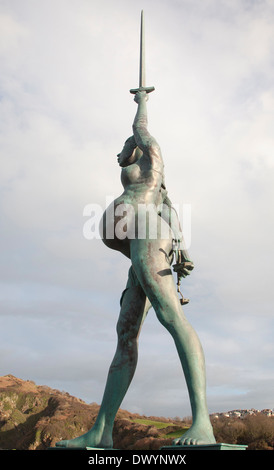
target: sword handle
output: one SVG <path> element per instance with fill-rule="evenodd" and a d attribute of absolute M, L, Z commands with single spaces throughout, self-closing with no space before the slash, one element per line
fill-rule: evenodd
<path fill-rule="evenodd" d="M 156 89 L 153 86 L 151 87 L 141 87 L 134 89 L 130 89 L 130 93 L 135 94 L 140 91 L 145 91 L 146 93 L 150 93 L 154 91 Z"/>

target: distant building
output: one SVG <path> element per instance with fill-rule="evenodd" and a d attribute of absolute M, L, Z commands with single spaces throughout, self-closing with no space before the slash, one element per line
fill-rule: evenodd
<path fill-rule="evenodd" d="M 272 409 L 267 409 L 259 410 L 252 408 L 251 409 L 237 410 L 232 410 L 227 412 L 215 413 L 211 415 L 212 418 L 217 419 L 221 417 L 230 418 L 240 418 L 242 419 L 248 416 L 254 415 L 263 414 L 267 416 L 274 416 L 274 410 Z"/>

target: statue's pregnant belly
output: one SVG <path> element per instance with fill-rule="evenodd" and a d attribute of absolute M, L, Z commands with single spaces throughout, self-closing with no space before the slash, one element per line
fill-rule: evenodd
<path fill-rule="evenodd" d="M 120 251 L 129 256 L 129 239 L 135 238 L 135 226 L 136 204 L 133 204 L 130 199 L 121 196 L 108 206 L 103 215 L 100 224 L 100 235 L 105 245 L 112 249 Z"/>
<path fill-rule="evenodd" d="M 172 234 L 169 226 L 161 217 L 158 213 L 156 204 L 142 198 L 134 197 L 130 198 L 130 194 L 124 194 L 115 200 L 105 211 L 102 217 L 100 225 L 100 231 L 101 237 L 105 245 L 111 249 L 118 250 L 130 258 L 130 240 L 137 239 L 149 239 L 153 240 L 160 239 L 172 239 Z"/>

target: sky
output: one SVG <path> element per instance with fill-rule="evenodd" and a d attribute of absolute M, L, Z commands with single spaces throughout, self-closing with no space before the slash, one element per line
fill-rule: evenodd
<path fill-rule="evenodd" d="M 247 408 L 274 408 L 273 336 L 274 328 L 273 312 L 274 296 L 273 280 L 274 122 L 274 6 L 273 0 L 126 0 L 0 0 L 0 158 L 1 162 L 0 183 L 0 375 L 12 374 L 20 378 L 65 391 L 86 401 L 100 404 L 110 363 L 116 348 L 116 329 L 120 296 L 126 284 L 129 261 L 120 254 L 107 248 L 101 240 L 84 237 L 84 226 L 91 218 L 86 208 L 92 203 L 105 208 L 108 201 L 122 193 L 117 155 L 130 134 L 137 105 L 128 89 L 138 87 L 140 13 L 144 8 L 146 29 L 146 68 L 147 86 L 156 86 L 148 101 L 149 130 L 160 144 L 165 164 L 166 183 L 171 201 L 182 209 L 186 203 L 191 209 L 191 235 L 189 252 L 196 268 L 182 284 L 182 291 L 191 301 L 184 308 L 185 314 L 200 338 L 206 359 L 208 408 L 210 413 Z M 184 377 L 172 339 L 151 310 L 144 324 L 139 343 L 139 360 L 135 376 L 121 407 L 141 414 L 174 417 L 190 416 L 191 412 Z"/>

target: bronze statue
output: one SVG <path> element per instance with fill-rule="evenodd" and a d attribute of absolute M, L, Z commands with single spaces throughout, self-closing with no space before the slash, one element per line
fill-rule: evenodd
<path fill-rule="evenodd" d="M 110 367 L 104 394 L 98 416 L 94 425 L 88 432 L 77 438 L 56 443 L 56 447 L 75 448 L 113 448 L 112 434 L 114 419 L 133 377 L 136 368 L 138 353 L 138 338 L 149 308 L 152 306 L 160 322 L 173 337 L 183 369 L 189 393 L 193 418 L 193 426 L 174 444 L 183 445 L 208 444 L 216 443 L 207 410 L 204 356 L 198 337 L 183 313 L 182 306 L 176 290 L 171 268 L 175 253 L 175 268 L 179 280 L 190 274 L 193 264 L 183 246 L 183 240 L 178 219 L 168 198 L 164 178 L 164 166 L 160 148 L 156 140 L 149 133 L 147 125 L 147 104 L 148 94 L 153 88 L 146 89 L 143 81 L 138 89 L 131 90 L 135 95 L 134 99 L 138 106 L 133 125 L 133 136 L 127 139 L 121 152 L 118 156 L 118 162 L 121 168 L 121 181 L 124 188 L 122 195 L 115 200 L 111 212 L 106 211 L 102 219 L 101 231 L 103 242 L 110 248 L 119 251 L 131 260 L 127 284 L 121 298 L 121 307 L 117 327 L 118 342 L 114 358 Z M 148 206 L 152 216 L 150 225 L 148 221 Z M 114 237 L 108 237 L 107 233 L 113 233 Z"/>

